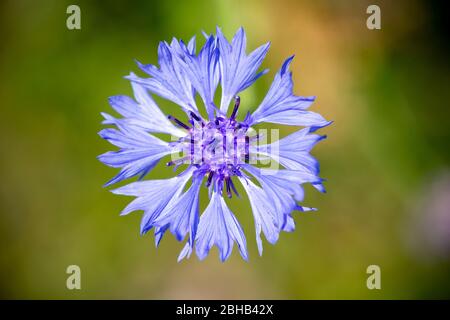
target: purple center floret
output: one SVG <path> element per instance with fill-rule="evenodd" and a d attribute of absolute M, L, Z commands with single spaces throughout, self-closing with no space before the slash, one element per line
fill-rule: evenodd
<path fill-rule="evenodd" d="M 190 111 L 190 126 L 171 116 L 167 117 L 178 126 L 187 130 L 188 134 L 176 143 L 182 148 L 184 154 L 182 158 L 168 162 L 168 166 L 185 164 L 189 163 L 198 168 L 199 172 L 204 173 L 207 177 L 205 186 L 217 188 L 221 191 L 225 188 L 228 197 L 232 198 L 232 190 L 237 196 L 238 194 L 231 178 L 234 176 L 242 176 L 240 169 L 242 164 L 250 162 L 250 138 L 248 134 L 248 125 L 244 122 L 238 122 L 236 118 L 241 99 L 237 96 L 235 99 L 235 104 L 231 115 L 229 118 L 219 115 L 209 122 L 205 122 L 202 117 Z"/>

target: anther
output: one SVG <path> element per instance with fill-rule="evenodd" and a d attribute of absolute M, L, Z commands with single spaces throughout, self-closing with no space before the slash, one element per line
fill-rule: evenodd
<path fill-rule="evenodd" d="M 199 122 L 201 121 L 200 117 L 195 114 L 195 113 L 191 111 L 190 114 L 193 119 Z"/>
<path fill-rule="evenodd" d="M 184 163 L 187 159 L 187 157 L 183 157 L 183 158 L 178 159 L 167 162 L 166 165 L 169 166 L 176 165 Z"/>
<path fill-rule="evenodd" d="M 168 119 L 172 121 L 178 125 L 182 127 L 187 130 L 190 130 L 191 128 L 176 118 L 170 115 L 168 115 Z"/>
<path fill-rule="evenodd" d="M 230 176 L 225 178 L 226 190 L 228 198 L 231 198 L 232 197 L 231 186 L 230 184 L 232 184 Z"/>
<path fill-rule="evenodd" d="M 233 111 L 230 117 L 230 120 L 234 120 L 237 114 L 238 109 L 240 104 L 240 98 L 241 97 L 237 96 L 235 98 L 235 103 Z"/>
<path fill-rule="evenodd" d="M 211 170 L 208 176 L 207 181 L 205 185 L 207 187 L 209 187 L 211 185 L 212 179 L 214 175 L 214 172 L 212 171 Z"/>
<path fill-rule="evenodd" d="M 249 161 L 249 140 L 250 140 L 249 136 L 245 136 L 245 163 L 248 163 Z"/>
<path fill-rule="evenodd" d="M 236 136 L 234 136 L 233 141 L 234 152 L 233 155 L 233 159 L 235 166 L 237 163 L 237 158 L 238 150 L 237 143 L 238 137 Z"/>
<path fill-rule="evenodd" d="M 230 181 L 227 182 L 238 198 L 239 197 L 240 197 L 237 191 L 231 178 L 231 176 L 228 180 Z"/>
<path fill-rule="evenodd" d="M 222 147 L 223 153 L 222 158 L 225 159 L 227 152 L 227 138 L 226 134 L 224 134 L 222 140 Z"/>
<path fill-rule="evenodd" d="M 195 141 L 193 135 L 191 135 L 190 142 L 190 154 L 191 162 L 194 163 L 194 159 L 195 147 Z"/>

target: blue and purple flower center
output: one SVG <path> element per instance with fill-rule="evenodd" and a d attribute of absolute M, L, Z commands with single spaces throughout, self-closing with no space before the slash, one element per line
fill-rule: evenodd
<path fill-rule="evenodd" d="M 184 128 L 188 133 L 172 145 L 181 147 L 183 154 L 180 158 L 171 160 L 166 164 L 169 166 L 175 165 L 176 167 L 182 164 L 190 164 L 198 168 L 198 172 L 207 175 L 205 187 L 216 186 L 221 191 L 224 186 L 228 197 L 232 198 L 232 190 L 237 196 L 238 194 L 232 180 L 232 176 L 242 176 L 241 171 L 241 164 L 250 162 L 250 144 L 254 141 L 258 139 L 258 135 L 251 135 L 249 131 L 249 127 L 245 122 L 238 122 L 236 118 L 241 99 L 237 95 L 233 110 L 229 118 L 221 115 L 217 116 L 211 121 L 207 122 L 200 116 L 194 112 L 190 112 L 189 126 L 171 115 L 167 117 L 178 126 Z"/>

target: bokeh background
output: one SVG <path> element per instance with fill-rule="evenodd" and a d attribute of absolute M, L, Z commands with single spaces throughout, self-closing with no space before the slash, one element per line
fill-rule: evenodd
<path fill-rule="evenodd" d="M 0 298 L 79 299 L 84 298 L 171 299 L 183 298 L 312 299 L 383 299 L 450 298 L 450 169 L 449 72 L 448 19 L 445 7 L 426 1 L 266 1 L 213 0 L 209 1 L 10 1 L 0 3 L 0 144 Z M 251 212 L 247 201 L 232 201 L 231 206 L 246 231 L 251 261 L 243 262 L 236 250 L 226 263 L 220 263 L 215 248 L 204 262 L 195 257 L 178 264 L 175 259 L 182 247 L 170 234 L 164 238 L 159 249 L 154 248 L 153 235 L 139 236 L 140 212 L 119 218 L 119 213 L 130 199 L 112 194 L 101 186 L 118 171 L 97 162 L 96 156 L 113 148 L 98 137 L 102 111 L 111 111 L 106 99 L 111 95 L 131 93 L 130 84 L 122 77 L 137 68 L 133 59 L 156 64 L 157 42 L 175 37 L 187 39 L 195 34 L 202 40 L 201 30 L 212 32 L 217 24 L 229 38 L 241 25 L 246 29 L 250 49 L 270 40 L 273 44 L 263 65 L 272 71 L 241 95 L 243 109 L 253 110 L 262 99 L 276 71 L 287 56 L 296 53 L 293 68 L 296 94 L 319 96 L 311 109 L 336 122 L 320 132 L 329 136 L 312 151 L 320 161 L 328 193 L 323 195 L 308 187 L 305 205 L 320 208 L 315 214 L 295 214 L 297 231 L 283 235 L 275 246 L 266 243 L 262 258 L 257 255 Z M 66 290 L 66 267 L 73 264 L 81 266 L 82 290 Z M 382 30 L 368 30 L 366 9 L 371 3 L 381 6 Z M 66 9 L 70 3 L 81 7 L 81 30 L 67 30 Z M 381 266 L 382 290 L 368 290 L 366 268 L 373 264 Z M 169 169 L 159 165 L 149 178 L 170 176 Z M 157 99 L 165 111 L 174 106 Z M 294 129 L 282 127 L 282 135 Z"/>

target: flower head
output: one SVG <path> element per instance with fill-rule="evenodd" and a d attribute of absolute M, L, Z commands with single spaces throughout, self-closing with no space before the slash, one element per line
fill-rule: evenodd
<path fill-rule="evenodd" d="M 268 71 L 257 72 L 270 46 L 265 44 L 246 55 L 246 33 L 240 27 L 230 43 L 218 27 L 215 35 L 205 35 L 206 41 L 197 54 L 195 37 L 186 44 L 174 38 L 171 43 L 161 42 L 158 48 L 159 67 L 138 63 L 140 69 L 151 77 L 142 78 L 132 73 L 128 76 L 134 92 L 134 99 L 126 96 L 114 96 L 109 99 L 111 106 L 124 117 L 118 118 L 104 113 L 104 124 L 116 126 L 100 131 L 100 136 L 120 148 L 118 151 L 108 152 L 98 157 L 104 164 L 122 169 L 106 186 L 136 176 L 141 180 L 163 157 L 170 156 L 167 166 L 172 166 L 181 173 L 169 179 L 137 181 L 114 190 L 113 193 L 137 197 L 121 212 L 125 214 L 142 209 L 141 234 L 153 228 L 157 246 L 167 229 L 180 241 L 187 239 L 178 259 L 189 257 L 194 249 L 200 259 L 206 258 L 212 246 L 217 246 L 222 262 L 229 257 L 235 242 L 243 259 L 248 257 L 244 232 L 236 217 L 227 206 L 225 199 L 238 194 L 236 183 L 241 183 L 250 201 L 256 229 L 256 237 L 259 253 L 263 251 L 261 232 L 272 245 L 276 242 L 281 231 L 291 232 L 295 228 L 292 212 L 314 210 L 297 204 L 303 200 L 303 184 L 310 183 L 320 191 L 324 191 L 317 161 L 309 153 L 313 146 L 325 137 L 312 132 L 329 124 L 321 115 L 307 110 L 316 97 L 294 96 L 290 65 L 294 57 L 288 58 L 282 65 L 264 99 L 252 114 L 248 113 L 243 121 L 238 121 L 237 117 L 241 101 L 238 95 Z M 261 143 L 263 137 L 253 127 L 264 122 L 305 127 L 271 144 Z M 180 106 L 186 115 L 184 119 L 164 115 L 152 98 L 151 94 L 167 99 Z M 203 213 L 199 214 L 199 192 L 202 187 L 208 188 L 210 201 Z M 279 164 L 281 168 L 265 168 L 257 164 L 264 159 Z M 176 138 L 169 142 L 158 138 L 151 133 L 166 133 Z M 197 94 L 202 98 L 206 115 L 202 116 L 196 101 Z M 221 86 L 220 106 L 215 104 L 216 89 Z"/>

